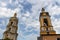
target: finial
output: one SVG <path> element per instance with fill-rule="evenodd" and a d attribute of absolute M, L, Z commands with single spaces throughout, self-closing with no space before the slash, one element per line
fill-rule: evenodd
<path fill-rule="evenodd" d="M 41 11 L 44 12 L 45 10 L 43 7 Z"/>
<path fill-rule="evenodd" d="M 17 15 L 17 13 L 14 13 L 14 17 L 18 16 Z"/>

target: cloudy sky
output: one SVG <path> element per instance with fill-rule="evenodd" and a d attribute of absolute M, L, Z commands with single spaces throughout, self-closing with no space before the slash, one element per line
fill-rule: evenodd
<path fill-rule="evenodd" d="M 49 13 L 51 17 L 51 21 L 55 31 L 56 31 L 57 34 L 59 34 L 60 32 L 59 33 L 60 27 L 60 0 L 0 0 L 0 38 L 1 40 L 3 36 L 3 32 L 4 32 L 9 21 L 10 17 L 12 17 L 15 12 L 17 13 L 17 16 L 19 21 L 18 26 L 18 38 L 16 39 L 21 40 L 37 40 L 38 35 L 39 37 L 40 30 L 39 19 L 39 15 L 41 11 L 41 9 L 43 6 L 48 13 L 49 11 Z"/>

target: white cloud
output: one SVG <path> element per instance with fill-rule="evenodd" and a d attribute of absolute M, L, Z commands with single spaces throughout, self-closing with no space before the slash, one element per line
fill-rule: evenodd
<path fill-rule="evenodd" d="M 6 31 L 0 28 L 0 40 L 3 36 L 3 32 Z"/>
<path fill-rule="evenodd" d="M 18 13 L 19 9 L 17 8 L 14 10 L 8 9 L 4 7 L 0 7 L 0 17 L 9 17 L 13 16 L 15 12 Z"/>
<path fill-rule="evenodd" d="M 12 15 L 11 11 L 12 12 L 14 12 L 10 10 L 12 9 L 9 9 L 0 7 L 0 17 L 3 16 L 8 17 Z"/>
<path fill-rule="evenodd" d="M 0 32 L 1 34 L 6 30 L 4 30 L 0 28 Z"/>
<path fill-rule="evenodd" d="M 0 5 L 3 7 L 8 5 L 4 2 L 0 2 Z"/>
<path fill-rule="evenodd" d="M 29 17 L 30 15 L 30 13 L 28 12 L 24 14 L 24 16 Z"/>
<path fill-rule="evenodd" d="M 37 36 L 38 35 L 32 34 L 29 35 L 24 37 L 26 40 L 37 40 Z"/>
<path fill-rule="evenodd" d="M 9 3 L 12 3 L 12 0 L 9 0 Z"/>

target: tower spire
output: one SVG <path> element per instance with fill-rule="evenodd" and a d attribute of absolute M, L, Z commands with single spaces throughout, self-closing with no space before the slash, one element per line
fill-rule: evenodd
<path fill-rule="evenodd" d="M 17 13 L 14 13 L 14 17 L 18 16 L 17 15 Z"/>
<path fill-rule="evenodd" d="M 45 10 L 43 7 L 41 11 L 44 12 Z"/>

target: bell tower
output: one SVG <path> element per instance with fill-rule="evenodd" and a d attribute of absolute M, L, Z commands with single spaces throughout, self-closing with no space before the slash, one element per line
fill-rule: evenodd
<path fill-rule="evenodd" d="M 3 39 L 6 39 L 17 40 L 18 32 L 17 34 L 18 26 L 18 20 L 16 16 L 17 16 L 16 12 L 13 17 L 11 17 L 8 24 L 6 28 L 6 30 L 3 34 Z"/>
<path fill-rule="evenodd" d="M 46 13 L 44 8 L 42 8 L 39 19 L 40 25 L 40 35 L 47 34 L 56 34 L 56 32 L 55 32 L 51 23 L 51 21 L 50 16 L 48 12 L 47 11 Z"/>

